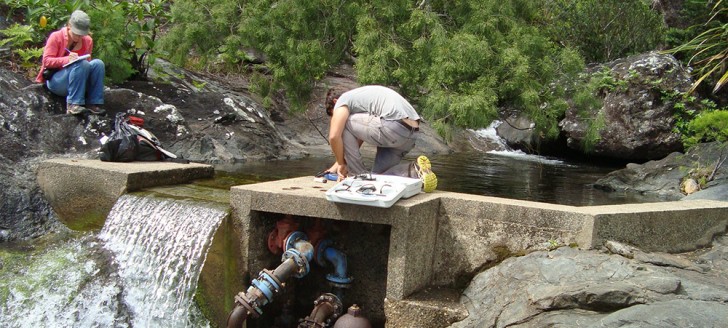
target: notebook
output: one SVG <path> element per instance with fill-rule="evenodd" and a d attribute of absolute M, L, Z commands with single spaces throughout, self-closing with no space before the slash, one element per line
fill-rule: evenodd
<path fill-rule="evenodd" d="M 90 57 L 90 54 L 85 54 L 87 55 L 82 55 L 80 56 L 75 60 L 68 63 L 62 66 L 65 67 L 66 67 L 80 60 L 84 60 Z"/>

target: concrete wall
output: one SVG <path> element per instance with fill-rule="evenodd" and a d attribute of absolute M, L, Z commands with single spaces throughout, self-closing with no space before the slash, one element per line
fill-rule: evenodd
<path fill-rule="evenodd" d="M 587 239 L 592 242 L 587 246 L 592 248 L 602 246 L 605 241 L 612 240 L 632 245 L 646 251 L 656 251 L 676 253 L 689 251 L 708 246 L 715 235 L 725 233 L 728 222 L 728 202 L 705 200 L 693 200 L 689 201 L 585 207 L 578 210 L 593 217 L 592 235 Z"/>
<path fill-rule="evenodd" d="M 589 227 L 593 219 L 590 215 L 579 212 L 577 207 L 454 193 L 439 193 L 441 206 L 438 221 L 434 269 L 432 284 L 460 288 L 464 287 L 475 274 L 509 257 L 533 250 L 565 245 L 580 246 L 591 246 Z"/>
<path fill-rule="evenodd" d="M 63 158 L 47 160 L 41 163 L 37 170 L 37 181 L 45 197 L 63 223 L 75 230 L 97 230 L 102 227 L 105 219 L 118 198 L 125 193 L 149 187 L 187 183 L 194 179 L 211 178 L 214 173 L 212 166 L 194 163 L 182 164 L 167 162 L 136 162 L 126 163 L 104 162 L 99 160 Z"/>
<path fill-rule="evenodd" d="M 388 225 L 392 227 L 388 267 L 387 298 L 401 299 L 427 285 L 462 286 L 474 274 L 507 257 L 535 250 L 568 245 L 587 249 L 601 246 L 608 239 L 635 245 L 646 251 L 674 252 L 692 250 L 706 245 L 715 234 L 725 232 L 728 219 L 728 203 L 716 201 L 687 201 L 606 206 L 577 207 L 446 192 L 423 194 L 401 200 L 389 209 L 328 202 L 322 193 L 332 186 L 312 181 L 310 177 L 300 178 L 233 187 L 231 193 L 233 216 L 240 228 L 242 235 L 249 235 L 251 213 L 259 212 L 289 214 L 310 217 Z M 242 254 L 248 253 L 247 246 L 243 244 Z"/>
<path fill-rule="evenodd" d="M 430 283 L 432 271 L 433 253 L 436 236 L 437 216 L 439 212 L 439 200 L 435 194 L 423 194 L 399 202 L 391 208 L 364 207 L 357 205 L 333 203 L 325 199 L 323 192 L 331 186 L 312 181 L 312 177 L 306 177 L 249 185 L 231 187 L 231 204 L 233 208 L 233 217 L 242 235 L 250 236 L 251 241 L 271 231 L 256 231 L 253 222 L 257 217 L 266 213 L 290 214 L 296 216 L 386 225 L 391 226 L 391 234 L 388 252 L 387 277 L 387 290 L 386 297 L 399 300 Z M 249 254 L 251 247 L 248 242 L 241 245 L 243 254 Z M 249 270 L 260 270 L 250 266 Z"/>

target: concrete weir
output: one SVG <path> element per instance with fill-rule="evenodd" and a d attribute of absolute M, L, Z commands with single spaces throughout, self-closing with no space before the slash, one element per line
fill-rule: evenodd
<path fill-rule="evenodd" d="M 187 183 L 195 179 L 210 178 L 215 174 L 212 166 L 194 163 L 184 164 L 165 162 L 137 162 L 123 163 L 84 159 L 61 158 L 42 161 L 37 170 L 37 181 L 45 197 L 63 223 L 75 230 L 101 229 L 106 216 L 121 195 L 146 188 L 164 185 L 170 185 Z"/>
<path fill-rule="evenodd" d="M 241 260 L 237 272 L 248 284 L 262 269 L 272 269 L 281 263 L 281 256 L 269 250 L 269 234 L 281 218 L 292 216 L 303 228 L 321 225 L 326 228 L 326 235 L 347 257 L 353 282 L 346 294 L 345 304 L 357 303 L 375 327 L 443 327 L 467 317 L 467 312 L 459 303 L 459 291 L 479 272 L 507 258 L 535 250 L 566 246 L 588 249 L 599 247 L 609 240 L 631 244 L 646 251 L 681 252 L 707 246 L 715 234 L 725 233 L 728 222 L 728 201 L 686 201 L 640 204 L 576 207 L 447 192 L 422 193 L 399 201 L 389 209 L 329 202 L 323 193 L 335 184 L 313 181 L 313 176 L 237 186 L 230 188 L 231 225 L 238 240 Z M 166 184 L 176 184 L 213 176 L 212 167 L 199 164 L 147 163 L 106 163 L 95 160 L 63 160 L 46 161 L 38 169 L 38 182 L 58 215 L 74 215 L 73 206 L 92 206 L 89 201 L 68 201 L 81 194 L 102 195 L 104 200 L 97 210 L 110 209 L 116 199 L 125 192 Z M 293 287 L 301 300 L 311 303 L 326 289 L 326 282 L 322 277 L 333 269 L 313 264 L 310 273 Z M 231 308 L 213 311 L 222 315 Z M 247 327 L 266 326 L 261 323 Z"/>

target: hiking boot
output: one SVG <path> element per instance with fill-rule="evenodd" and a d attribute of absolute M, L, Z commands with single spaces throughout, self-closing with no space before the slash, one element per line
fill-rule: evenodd
<path fill-rule="evenodd" d="M 106 111 L 98 105 L 88 105 L 87 108 L 91 114 L 95 115 L 102 116 L 106 115 Z"/>
<path fill-rule="evenodd" d="M 428 193 L 434 191 L 437 186 L 437 179 L 436 174 L 432 172 L 430 160 L 424 155 L 418 157 L 416 161 L 417 173 L 419 177 L 423 183 L 423 190 Z"/>
<path fill-rule="evenodd" d="M 67 104 L 67 114 L 76 115 L 78 115 L 88 111 L 84 106 L 76 104 L 69 104 L 71 103 Z"/>

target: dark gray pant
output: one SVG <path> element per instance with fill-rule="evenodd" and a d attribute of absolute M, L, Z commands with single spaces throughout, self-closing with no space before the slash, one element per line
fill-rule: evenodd
<path fill-rule="evenodd" d="M 416 178 L 417 174 L 411 169 L 412 163 L 400 163 L 403 157 L 414 147 L 418 132 L 406 128 L 396 121 L 389 121 L 364 113 L 356 113 L 349 116 L 342 135 L 344 147 L 344 154 L 349 173 L 354 174 L 368 173 L 393 175 Z M 359 143 L 360 140 L 366 143 L 376 146 L 377 150 L 373 167 L 369 171 L 365 166 L 362 160 Z"/>

